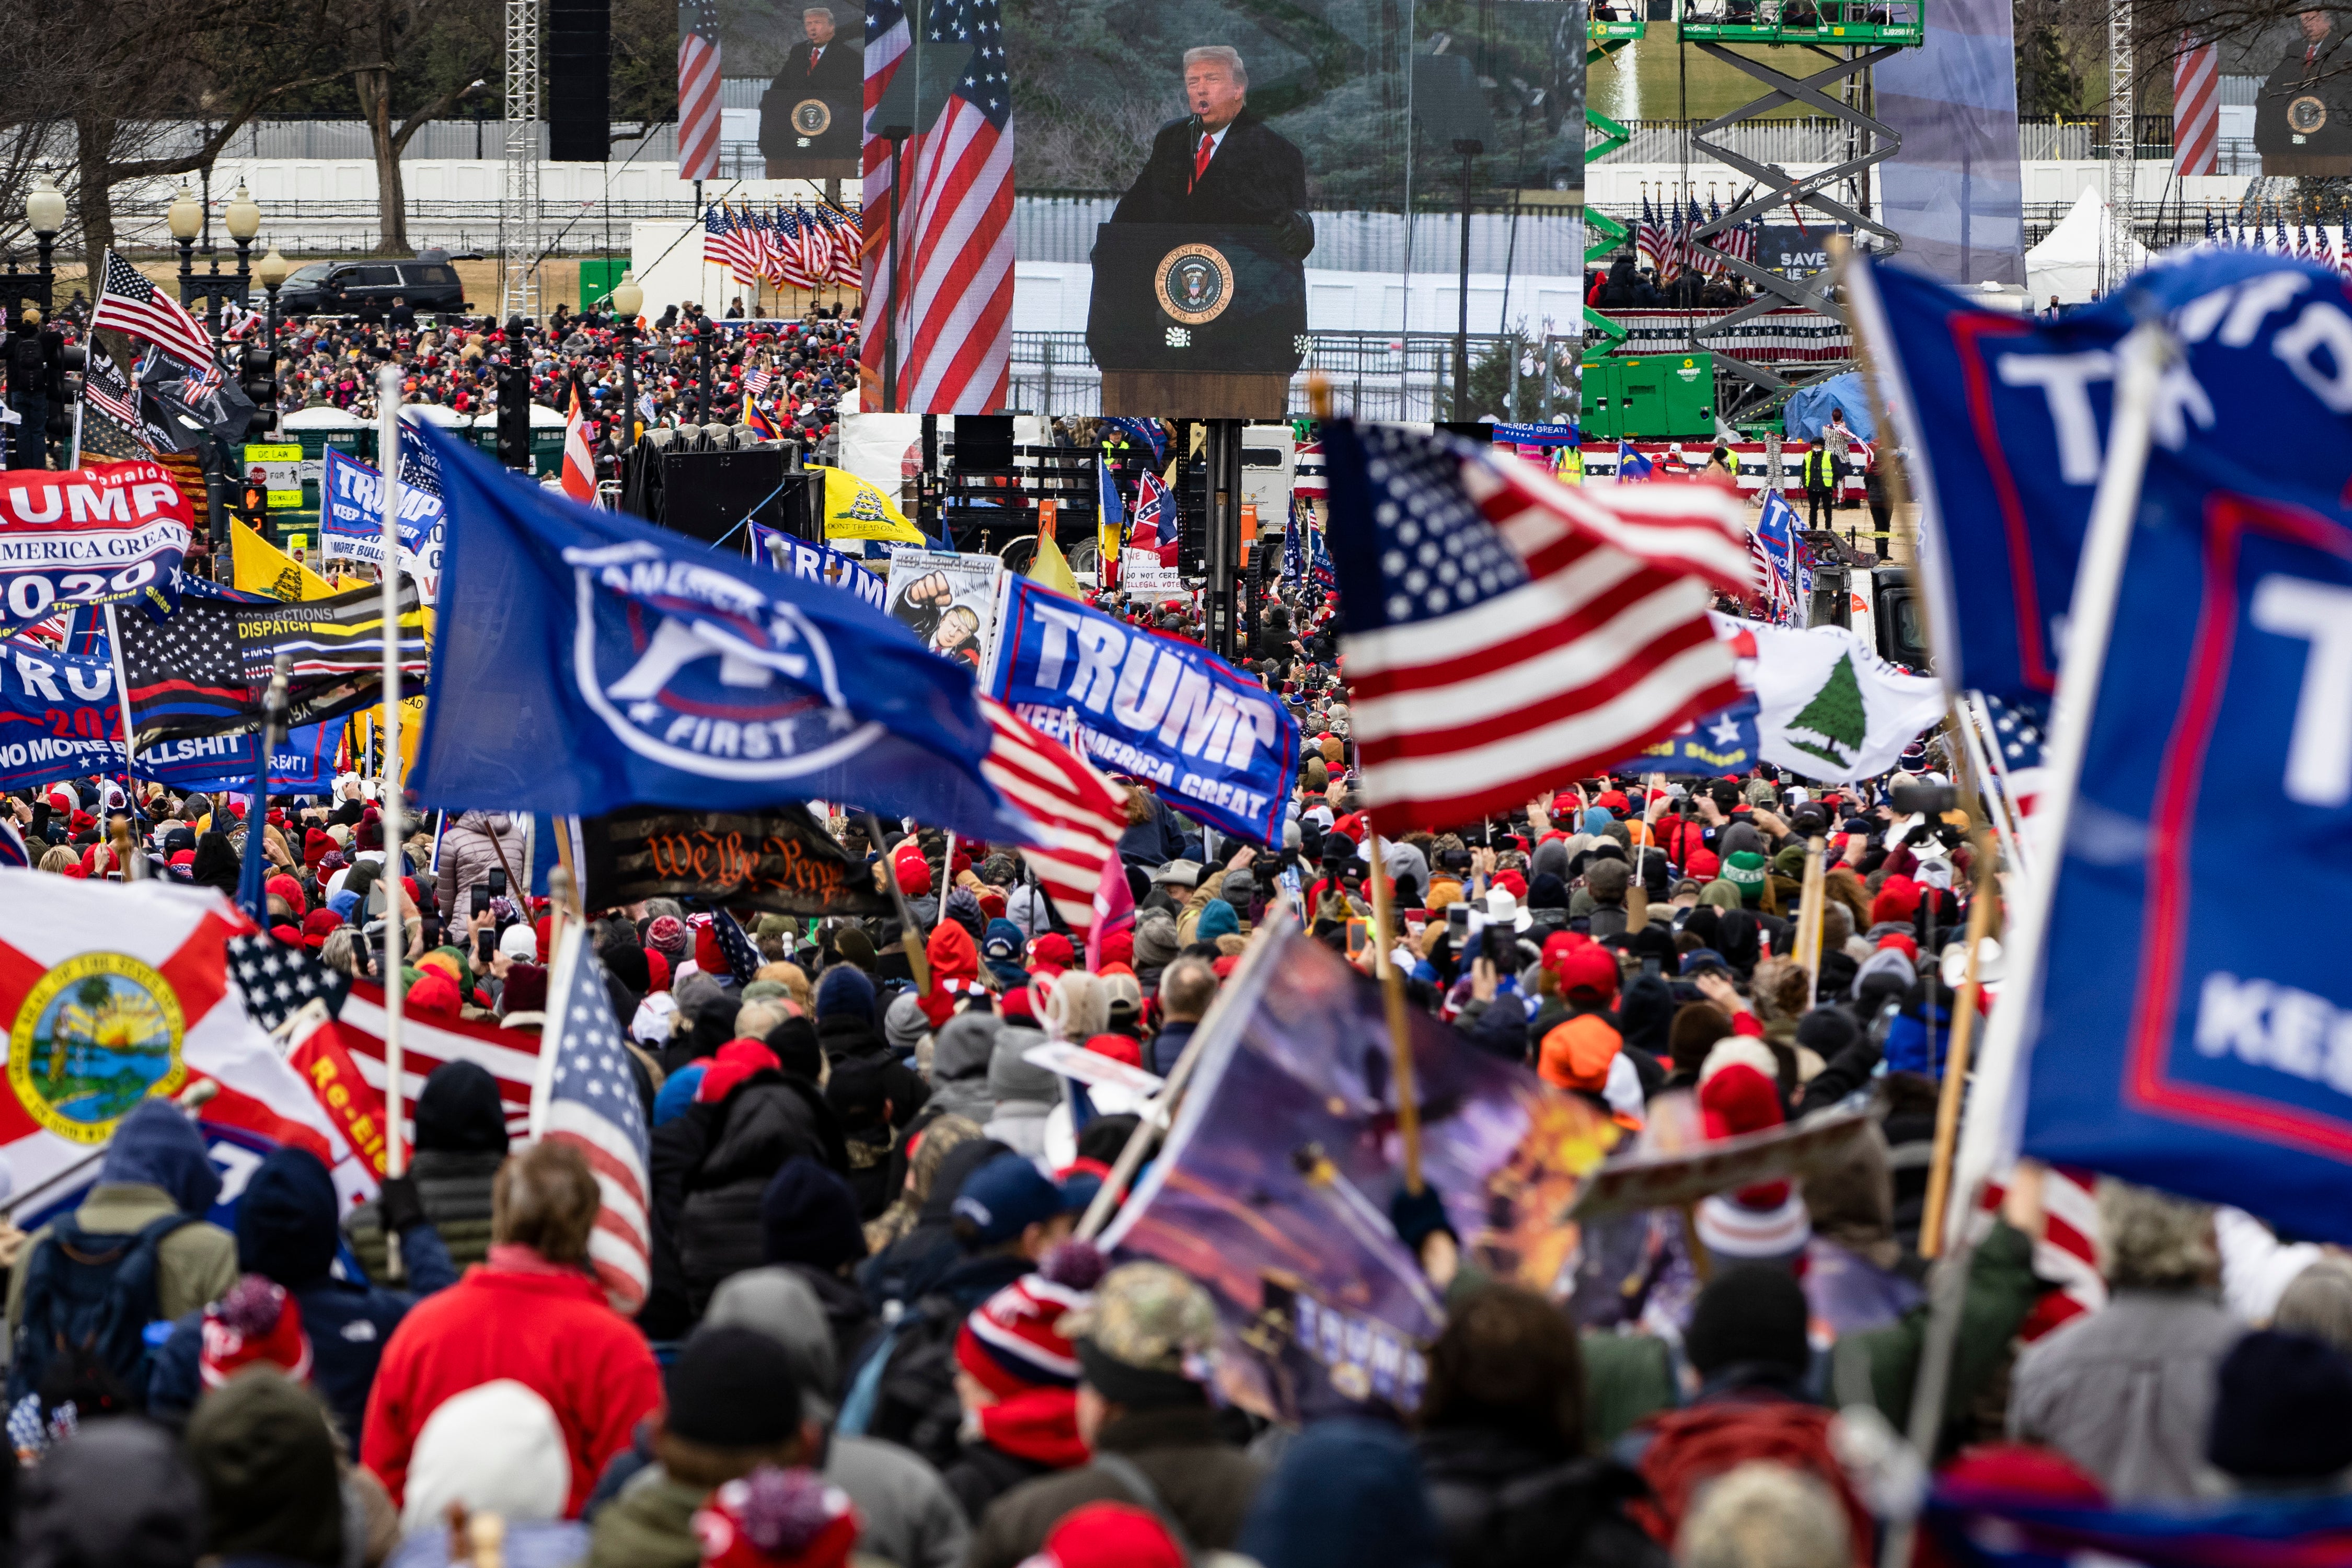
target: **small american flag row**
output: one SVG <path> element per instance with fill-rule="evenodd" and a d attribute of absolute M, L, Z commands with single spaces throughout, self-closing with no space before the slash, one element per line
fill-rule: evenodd
<path fill-rule="evenodd" d="M 92 331 L 112 329 L 151 342 L 194 368 L 212 365 L 215 347 L 200 321 L 110 249 L 103 258 L 100 291 L 89 321 Z"/>
<path fill-rule="evenodd" d="M 535 1139 L 576 1146 L 595 1175 L 602 1203 L 589 1245 L 589 1261 L 616 1311 L 631 1315 L 644 1303 L 650 1283 L 649 1120 L 637 1088 L 622 1026 L 614 1013 L 603 970 L 580 923 L 565 922 L 548 990 L 550 1002 L 538 1058 L 538 1075 L 531 1100 L 530 1129 Z"/>
<path fill-rule="evenodd" d="M 1739 700 L 1731 654 L 1707 619 L 1714 589 L 1746 594 L 1751 586 L 1742 503 L 1727 486 L 1677 481 L 1588 490 L 1565 488 L 1534 467 L 1446 435 L 1339 421 L 1325 429 L 1332 485 L 1328 538 L 1341 590 L 1342 647 L 1366 795 L 1386 830 L 1455 827 L 1644 746 L 1686 721 Z"/>
<path fill-rule="evenodd" d="M 1124 801 L 1108 780 L 1082 756 L 1025 723 L 1004 705 L 984 696 L 978 700 L 992 731 L 991 748 L 982 763 L 982 772 L 1017 810 L 1037 826 L 1038 833 L 1022 844 L 1024 858 L 1070 931 L 1082 936 L 1092 928 L 1096 897 L 1107 859 L 1114 855 L 1127 824 Z"/>

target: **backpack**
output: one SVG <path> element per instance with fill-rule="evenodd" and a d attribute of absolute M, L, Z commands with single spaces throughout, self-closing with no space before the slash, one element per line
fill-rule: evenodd
<path fill-rule="evenodd" d="M 944 1468 L 959 1453 L 962 1412 L 955 1384 L 955 1344 L 967 1311 L 945 1293 L 932 1293 L 906 1309 L 875 1340 L 850 1382 L 835 1430 L 840 1434 L 881 1438 L 911 1450 L 938 1468 Z"/>
<path fill-rule="evenodd" d="M 49 1406 L 73 1398 L 86 1415 L 144 1408 L 154 1352 L 145 1337 L 149 1325 L 161 1316 L 158 1291 L 161 1242 L 194 1218 L 182 1213 L 160 1217 L 132 1236 L 85 1232 L 70 1213 L 58 1219 L 27 1261 L 24 1303 L 8 1377 L 7 1396 L 12 1405 L 27 1394 L 39 1394 Z"/>

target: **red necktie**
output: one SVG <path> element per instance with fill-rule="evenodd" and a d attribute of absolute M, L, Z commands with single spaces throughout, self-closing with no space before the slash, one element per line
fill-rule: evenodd
<path fill-rule="evenodd" d="M 1193 176 L 1195 184 L 1204 174 L 1211 161 L 1214 148 L 1213 133 L 1204 132 L 1196 152 Z"/>
<path fill-rule="evenodd" d="M 807 63 L 807 74 L 813 76 L 815 66 L 822 53 L 822 45 L 813 48 Z"/>

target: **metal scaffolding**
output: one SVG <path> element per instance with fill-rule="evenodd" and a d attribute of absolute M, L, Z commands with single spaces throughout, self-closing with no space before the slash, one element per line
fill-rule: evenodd
<path fill-rule="evenodd" d="M 1700 6 L 1685 5 L 1681 39 L 1768 87 L 1769 92 L 1695 131 L 1692 149 L 1737 171 L 1755 183 L 1748 198 L 1693 231 L 1701 252 L 1758 289 L 1757 299 L 1696 331 L 1695 340 L 1723 334 L 1766 312 L 1793 306 L 1842 319 L 1832 295 L 1832 268 L 1790 279 L 1717 248 L 1714 238 L 1750 220 L 1779 210 L 1807 206 L 1842 225 L 1880 255 L 1900 248 L 1899 236 L 1869 216 L 1868 170 L 1900 151 L 1900 134 L 1864 110 L 1868 88 L 1832 97 L 1827 88 L 1866 79 L 1875 64 L 1925 41 L 1921 0 L 1823 0 L 1803 8 L 1804 23 L 1790 21 L 1797 5 L 1759 5 L 1754 20 L 1691 20 Z M 1794 102 L 1849 127 L 1848 157 L 1815 174 L 1798 177 L 1710 137 Z M 1762 395 L 1748 401 L 1767 405 L 1804 384 L 1846 369 L 1836 364 L 1794 384 L 1767 367 L 1718 350 L 1714 362 Z M 1802 78 L 1788 75 L 1756 57 L 1734 51 L 1733 44 L 1811 47 L 1830 63 Z M 1849 184 L 1858 198 L 1851 204 L 1827 194 Z"/>
<path fill-rule="evenodd" d="M 2137 148 L 2134 108 L 2133 7 L 2129 0 L 2110 0 L 2109 54 L 2110 125 L 2124 128 L 2119 134 L 2111 132 L 2107 152 L 2105 208 L 2103 238 L 2103 292 L 2116 287 L 2136 269 L 2134 226 Z"/>
<path fill-rule="evenodd" d="M 499 222 L 500 283 L 499 313 L 502 320 L 518 315 L 537 319 L 541 299 L 539 265 L 541 245 L 539 192 L 540 158 L 541 0 L 507 0 L 505 11 L 504 171 Z"/>

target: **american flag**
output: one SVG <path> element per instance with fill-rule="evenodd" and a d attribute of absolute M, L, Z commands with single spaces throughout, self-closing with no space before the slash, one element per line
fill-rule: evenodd
<path fill-rule="evenodd" d="M 1637 268 L 1648 269 L 1660 268 L 1664 241 L 1654 215 L 1646 184 L 1643 190 L 1643 204 L 1641 219 L 1635 233 L 1635 252 Z"/>
<path fill-rule="evenodd" d="M 863 84 L 863 124 L 867 127 L 861 143 L 862 176 L 860 190 L 861 253 L 859 283 L 871 328 L 862 335 L 860 355 L 862 375 L 872 382 L 877 400 L 886 356 L 879 315 L 873 313 L 877 302 L 886 300 L 892 279 L 883 274 L 886 257 L 903 273 L 905 260 L 889 248 L 890 194 L 894 174 L 889 141 L 873 132 L 874 113 L 910 45 L 910 29 L 903 0 L 866 0 Z"/>
<path fill-rule="evenodd" d="M 705 262 L 727 267 L 731 270 L 748 270 L 731 216 L 722 204 L 713 203 L 705 209 L 704 221 L 703 254 Z"/>
<path fill-rule="evenodd" d="M 764 961 L 740 925 L 730 913 L 722 909 L 712 912 L 711 929 L 735 980 L 742 985 L 752 983 Z"/>
<path fill-rule="evenodd" d="M 719 174 L 722 115 L 720 24 L 717 0 L 681 0 L 678 8 L 678 177 L 687 180 L 715 179 Z"/>
<path fill-rule="evenodd" d="M 2338 270 L 2348 278 L 2352 278 L 2352 216 L 2348 216 L 2341 225 L 2336 262 Z"/>
<path fill-rule="evenodd" d="M 1715 587 L 1743 593 L 1750 587 L 1742 504 L 1728 488 L 1696 482 L 1601 492 L 1564 488 L 1536 468 L 1444 434 L 1338 422 L 1325 431 L 1332 474 L 1331 548 L 1342 569 L 1343 659 L 1354 697 L 1353 723 L 1368 798 L 1389 830 L 1454 827 L 1641 749 L 1685 722 L 1739 700 L 1730 647 L 1717 637 L 1707 614 Z"/>
<path fill-rule="evenodd" d="M 807 252 L 803 240 L 803 216 L 796 211 L 781 216 L 779 242 L 776 247 L 777 270 L 776 280 L 780 285 L 806 289 L 813 288 L 815 280 L 811 276 Z"/>
<path fill-rule="evenodd" d="M 550 999 L 531 1101 L 531 1131 L 541 1141 L 572 1144 L 583 1153 L 596 1177 L 603 1203 L 589 1243 L 589 1261 L 615 1310 L 628 1316 L 643 1304 L 650 1282 L 649 1122 L 634 1078 L 621 1025 L 615 1019 L 602 970 L 580 924 L 567 921 L 548 990 Z"/>
<path fill-rule="evenodd" d="M 924 25 L 926 58 L 953 58 L 958 47 L 970 51 L 938 121 L 903 146 L 896 276 L 870 280 L 865 345 L 867 367 L 880 374 L 886 333 L 877 311 L 887 311 L 896 327 L 898 410 L 925 413 L 980 413 L 1004 404 L 1008 389 L 1013 273 L 1013 149 L 1011 100 L 999 0 L 931 0 Z M 875 176 L 869 173 L 864 196 L 866 213 L 876 214 L 889 199 L 886 172 L 877 203 Z M 869 51 L 867 86 L 872 92 L 877 64 Z M 868 37 L 875 32 L 886 16 L 869 12 Z"/>
<path fill-rule="evenodd" d="M 2019 1329 L 2021 1339 L 2032 1342 L 2071 1319 L 2105 1305 L 2109 1295 L 2098 1258 L 2100 1232 L 2095 1173 L 2076 1167 L 2050 1166 L 2043 1174 L 2044 1236 L 2034 1245 L 2032 1260 L 2033 1277 L 2046 1288 Z M 1987 1182 L 1979 1205 L 1979 1226 L 1988 1230 L 2006 1198 L 2006 1183 Z"/>
<path fill-rule="evenodd" d="M 755 396 L 765 392 L 773 379 L 773 374 L 768 367 L 762 366 L 751 371 L 746 378 L 746 386 L 748 393 Z"/>
<path fill-rule="evenodd" d="M 103 281 L 90 321 L 91 330 L 114 329 L 154 343 L 193 367 L 209 367 L 214 362 L 214 346 L 202 323 L 110 249 L 105 255 L 102 270 Z"/>
<path fill-rule="evenodd" d="M 1001 702 L 982 696 L 979 703 L 992 730 L 991 748 L 982 763 L 982 772 L 1012 805 L 1036 826 L 1037 831 L 1022 841 L 1024 858 L 1066 924 L 1081 937 L 1091 928 L 1095 914 L 1094 901 L 1107 858 L 1113 857 L 1127 825 L 1123 798 L 1094 766 L 1065 745 L 1032 728 Z"/>
<path fill-rule="evenodd" d="M 2218 47 L 2210 42 L 2200 44 L 2184 33 L 2175 65 L 2175 172 L 2182 175 L 2210 175 L 2218 173 L 2217 139 L 2218 117 Z"/>
<path fill-rule="evenodd" d="M 110 357 L 92 344 L 89 354 L 82 389 L 86 404 L 103 411 L 131 432 L 142 431 L 144 423 L 139 402 L 141 393 Z"/>
<path fill-rule="evenodd" d="M 1799 522 L 1793 509 L 1781 493 L 1769 489 L 1757 528 L 1747 536 L 1749 553 L 1757 568 L 1761 595 L 1775 625 L 1795 625 L 1801 602 L 1797 580 L 1796 533 Z"/>
<path fill-rule="evenodd" d="M 748 208 L 733 220 L 737 252 L 743 263 L 742 270 L 754 279 L 764 279 L 770 276 L 773 263 L 773 237 L 767 216 L 755 209 Z"/>
<path fill-rule="evenodd" d="M 2044 703 L 2018 700 L 2005 700 L 1990 693 L 1980 693 L 1988 744 L 1996 776 L 2018 819 L 2032 816 L 2045 782 L 2044 745 L 2048 726 L 2048 710 Z"/>
<path fill-rule="evenodd" d="M 484 1068 L 494 1079 L 511 1135 L 526 1135 L 543 1037 L 531 1032 L 408 1011 L 403 1022 L 403 1101 L 411 1110 L 430 1073 L 451 1060 L 467 1060 Z M 351 1050 L 365 1081 L 380 1091 L 386 1088 L 383 994 L 378 986 L 354 981 L 340 1012 L 338 1039 Z"/>
<path fill-rule="evenodd" d="M 859 226 L 856 218 L 837 209 L 826 208 L 824 213 L 830 249 L 827 278 L 838 287 L 857 287 L 862 281 Z"/>
<path fill-rule="evenodd" d="M 247 1010 L 265 1031 L 274 1031 L 314 997 L 323 1001 L 331 1017 L 339 1013 L 352 984 L 348 976 L 326 968 L 306 948 L 284 943 L 266 932 L 227 938 L 226 953 L 228 972 L 245 998 Z"/>

